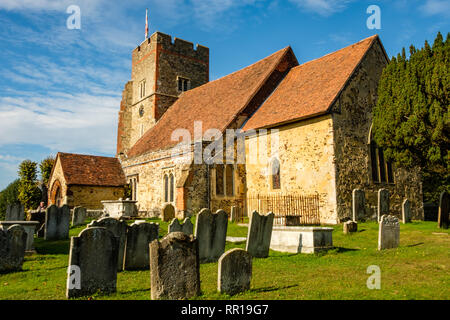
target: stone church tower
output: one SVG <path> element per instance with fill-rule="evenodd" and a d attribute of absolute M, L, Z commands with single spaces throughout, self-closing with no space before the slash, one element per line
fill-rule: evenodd
<path fill-rule="evenodd" d="M 199 45 L 194 49 L 193 43 L 176 38 L 172 41 L 171 36 L 158 32 L 156 32 L 132 51 L 132 65 L 131 80 L 125 86 L 123 93 L 119 114 L 117 148 L 117 156 L 122 157 L 140 139 L 145 132 L 155 125 L 165 112 L 178 98 L 183 92 L 209 82 L 209 48 Z"/>

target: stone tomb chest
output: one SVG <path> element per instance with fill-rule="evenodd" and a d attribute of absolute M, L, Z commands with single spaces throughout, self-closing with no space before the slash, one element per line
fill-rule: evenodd
<path fill-rule="evenodd" d="M 270 247 L 270 249 L 281 252 L 298 253 L 313 253 L 333 248 L 332 237 L 333 228 L 323 227 L 309 227 L 287 226 L 274 226 L 272 232 Z"/>
<path fill-rule="evenodd" d="M 136 206 L 137 201 L 131 200 L 124 200 L 121 199 L 117 200 L 107 200 L 101 201 L 104 207 L 104 213 L 109 215 L 109 217 L 117 218 L 126 217 L 132 217 L 137 216 L 138 211 Z"/>

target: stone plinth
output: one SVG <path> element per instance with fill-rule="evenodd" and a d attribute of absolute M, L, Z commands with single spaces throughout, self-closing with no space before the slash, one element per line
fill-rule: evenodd
<path fill-rule="evenodd" d="M 35 230 L 39 223 L 38 221 L 0 221 L 0 226 L 2 226 L 5 230 L 9 228 L 10 226 L 15 225 L 19 225 L 23 227 L 27 235 L 25 250 L 26 253 L 31 253 L 35 251 L 34 248 L 34 236 Z"/>
<path fill-rule="evenodd" d="M 314 253 L 333 248 L 332 237 L 333 228 L 323 227 L 313 227 L 280 226 L 276 227 L 273 227 L 270 248 L 271 249 L 276 251 L 294 253 Z"/>
<path fill-rule="evenodd" d="M 109 217 L 117 218 L 121 218 L 122 216 L 131 217 L 137 216 L 138 211 L 136 206 L 137 201 L 131 200 L 122 200 L 107 200 L 101 201 L 104 207 L 104 213 L 109 215 Z"/>

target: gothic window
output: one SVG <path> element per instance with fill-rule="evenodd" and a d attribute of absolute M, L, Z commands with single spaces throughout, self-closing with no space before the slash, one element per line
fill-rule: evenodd
<path fill-rule="evenodd" d="M 377 183 L 381 182 L 382 183 L 394 183 L 394 178 L 393 174 L 392 163 L 385 160 L 383 149 L 377 146 L 376 142 L 373 139 L 370 133 L 370 151 L 371 171 L 372 181 Z"/>
<path fill-rule="evenodd" d="M 169 178 L 167 174 L 165 175 L 164 176 L 164 202 L 169 202 Z"/>
<path fill-rule="evenodd" d="M 129 184 L 131 191 L 131 200 L 137 200 L 137 195 L 138 181 L 138 177 L 136 176 L 132 176 L 134 177 L 129 178 Z"/>
<path fill-rule="evenodd" d="M 164 195 L 164 202 L 174 202 L 175 188 L 175 181 L 174 176 L 171 172 L 170 174 L 165 174 L 163 179 Z"/>
<path fill-rule="evenodd" d="M 280 169 L 280 164 L 278 159 L 274 158 L 271 163 L 271 165 L 270 169 L 272 189 L 281 189 Z"/>
<path fill-rule="evenodd" d="M 178 90 L 179 92 L 183 92 L 186 91 L 190 89 L 190 83 L 189 79 L 178 77 Z"/>
<path fill-rule="evenodd" d="M 226 195 L 229 196 L 233 196 L 234 194 L 234 169 L 233 165 L 229 164 L 227 165 L 226 166 L 225 173 L 226 191 Z"/>
<path fill-rule="evenodd" d="M 170 174 L 169 179 L 170 184 L 169 193 L 169 201 L 172 202 L 174 201 L 174 178 L 173 174 Z"/>
<path fill-rule="evenodd" d="M 222 165 L 217 165 L 216 168 L 216 195 L 224 195 L 224 166 Z"/>

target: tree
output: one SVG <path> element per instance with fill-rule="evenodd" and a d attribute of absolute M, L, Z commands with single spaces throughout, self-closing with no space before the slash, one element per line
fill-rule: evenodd
<path fill-rule="evenodd" d="M 55 162 L 55 158 L 52 156 L 48 156 L 48 157 L 42 160 L 39 165 L 41 176 L 42 181 L 46 186 L 48 182 Z"/>
<path fill-rule="evenodd" d="M 16 179 L 16 180 L 8 185 L 5 189 L 0 192 L 0 220 L 4 220 L 5 219 L 6 209 L 8 204 L 12 204 L 17 203 L 19 202 L 18 198 L 19 190 L 18 192 L 19 184 L 20 179 Z"/>
<path fill-rule="evenodd" d="M 406 56 L 405 48 L 397 57 L 393 57 L 383 72 L 378 86 L 378 101 L 373 111 L 373 128 L 374 138 L 377 144 L 384 149 L 386 158 L 393 162 L 400 167 L 409 168 L 418 166 L 422 169 L 424 201 L 436 201 L 440 192 L 444 190 L 450 191 L 450 155 L 449 151 L 450 141 L 449 105 L 450 95 L 450 33 L 445 40 L 439 32 L 432 47 L 425 41 L 424 47 L 420 49 L 411 46 L 409 60 Z"/>
<path fill-rule="evenodd" d="M 38 187 L 37 180 L 37 163 L 30 160 L 24 160 L 19 166 L 19 179 L 20 177 L 18 192 L 19 192 L 18 197 L 19 201 L 23 204 L 26 210 L 32 209 L 37 207 L 41 199 L 41 192 Z"/>

